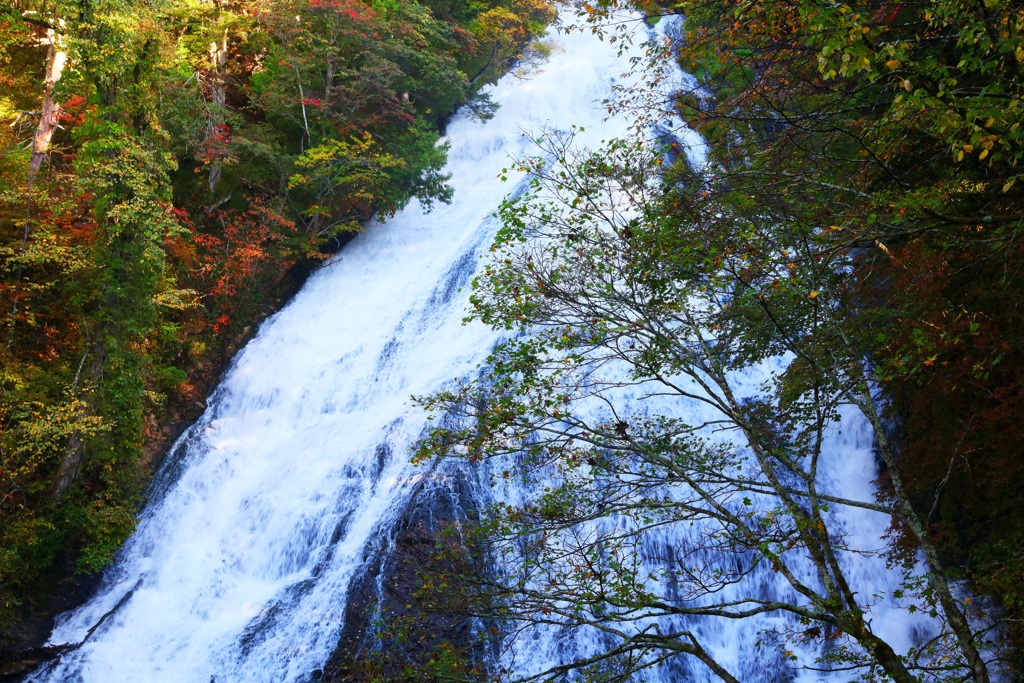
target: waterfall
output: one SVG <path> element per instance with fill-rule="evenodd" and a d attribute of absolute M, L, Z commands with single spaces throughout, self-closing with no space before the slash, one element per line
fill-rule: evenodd
<path fill-rule="evenodd" d="M 409 448 L 425 429 L 425 415 L 410 404 L 410 395 L 432 393 L 455 378 L 473 375 L 499 336 L 479 323 L 464 324 L 469 282 L 498 224 L 491 212 L 525 179 L 509 168 L 510 158 L 532 152 L 531 131 L 583 126 L 577 141 L 593 143 L 625 134 L 628 122 L 608 117 L 601 103 L 626 76 L 631 57 L 642 55 L 642 46 L 619 50 L 585 31 L 555 36 L 559 48 L 543 70 L 526 81 L 506 76 L 490 94 L 502 106 L 488 123 L 458 115 L 448 128 L 454 202 L 425 215 L 415 204 L 387 222 L 374 224 L 313 276 L 287 307 L 263 324 L 257 336 L 238 355 L 202 418 L 177 442 L 157 478 L 137 530 L 120 553 L 91 602 L 60 618 L 51 643 L 85 643 L 30 680 L 93 683 L 285 683 L 305 680 L 328 659 L 341 631 L 350 583 L 358 575 L 369 546 L 387 531 L 419 482 L 431 472 L 409 463 Z M 702 632 L 726 665 L 747 678 L 767 681 L 788 679 L 776 656 L 754 656 L 758 624 L 713 624 Z M 837 470 L 828 474 L 862 487 L 868 499 L 874 470 L 869 429 L 851 414 L 833 437 Z M 589 645 L 540 631 L 526 645 L 514 646 L 507 656 L 536 671 Z M 866 511 L 845 521 L 848 533 L 877 548 L 887 520 Z M 881 630 L 905 648 L 909 627 L 895 619 Z M 867 560 L 862 571 L 878 574 L 867 583 L 885 591 L 884 569 Z M 660 681 L 679 680 L 687 672 L 667 667 L 651 675 Z M 692 161 L 702 164 L 703 149 L 693 136 Z"/>

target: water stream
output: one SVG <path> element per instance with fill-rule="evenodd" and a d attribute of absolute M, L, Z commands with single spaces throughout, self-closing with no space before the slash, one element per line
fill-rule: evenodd
<path fill-rule="evenodd" d="M 424 430 L 425 415 L 410 405 L 409 395 L 430 393 L 455 378 L 472 375 L 497 340 L 496 333 L 478 324 L 463 325 L 469 282 L 497 225 L 490 213 L 524 179 L 509 171 L 505 183 L 499 178 L 511 157 L 532 152 L 529 131 L 583 125 L 582 143 L 623 135 L 628 122 L 607 117 L 601 101 L 623 77 L 639 47 L 623 53 L 586 32 L 553 37 L 560 47 L 542 71 L 525 81 L 506 76 L 490 93 L 502 107 L 489 123 L 458 116 L 448 128 L 454 202 L 425 215 L 415 204 L 390 221 L 372 225 L 311 279 L 293 301 L 265 324 L 235 360 L 201 420 L 180 439 L 159 475 L 138 527 L 92 601 L 62 618 L 50 642 L 77 643 L 134 588 L 134 592 L 93 632 L 83 646 L 31 680 L 94 683 L 287 683 L 305 681 L 331 654 L 343 621 L 349 584 L 361 567 L 367 546 L 396 518 L 419 479 L 430 474 L 409 464 L 409 447 Z M 753 656 L 758 625 L 711 624 L 702 632 L 724 663 L 748 681 L 790 679 L 775 655 Z M 833 439 L 835 470 L 827 475 L 844 479 L 870 497 L 870 481 L 875 475 L 869 430 L 852 415 Z M 537 670 L 588 645 L 540 632 L 527 646 L 514 646 L 508 656 L 524 667 Z M 847 521 L 848 532 L 876 546 L 886 521 L 867 514 Z M 681 680 L 691 673 L 675 667 L 654 674 L 659 681 Z M 895 621 L 887 634 L 906 647 L 908 627 Z M 860 571 L 878 574 L 872 585 L 885 588 L 881 569 L 868 563 Z M 701 163 L 702 147 L 690 136 L 692 161 Z"/>

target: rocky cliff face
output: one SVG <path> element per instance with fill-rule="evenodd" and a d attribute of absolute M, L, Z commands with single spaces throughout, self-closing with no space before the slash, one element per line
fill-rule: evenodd
<path fill-rule="evenodd" d="M 59 655 L 67 649 L 67 645 L 47 646 L 46 642 L 53 627 L 55 616 L 66 610 L 71 609 L 85 602 L 99 583 L 100 574 L 77 574 L 69 565 L 63 579 L 55 583 L 53 594 L 42 606 L 31 604 L 24 612 L 24 617 L 7 632 L 4 646 L 0 647 L 0 683 L 16 683 L 35 668 Z"/>
<path fill-rule="evenodd" d="M 467 577 L 482 572 L 484 564 L 466 539 L 465 524 L 474 520 L 476 512 L 469 483 L 463 475 L 439 471 L 424 480 L 397 521 L 366 560 L 365 571 L 352 585 L 345 622 L 335 651 L 318 678 L 333 683 L 361 683 L 375 680 L 402 681 L 482 679 L 492 642 L 484 636 L 486 625 L 467 616 L 465 608 L 473 593 Z"/>

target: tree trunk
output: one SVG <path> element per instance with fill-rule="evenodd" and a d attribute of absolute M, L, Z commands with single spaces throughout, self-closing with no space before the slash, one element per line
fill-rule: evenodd
<path fill-rule="evenodd" d="M 52 491 L 52 497 L 54 504 L 59 504 L 70 486 L 77 480 L 87 456 L 85 445 L 81 437 L 81 433 L 77 430 L 71 435 L 60 462 Z M 93 359 L 87 369 L 88 376 L 92 382 L 98 383 L 102 376 L 107 355 L 98 340 L 93 345 Z M 90 413 L 95 414 L 93 402 L 91 397 L 88 401 Z M 76 373 L 75 384 L 77 385 L 79 377 Z M 82 369 L 80 363 L 79 374 Z"/>
<path fill-rule="evenodd" d="M 61 110 L 60 105 L 54 102 L 53 95 L 54 86 L 60 79 L 67 60 L 67 55 L 64 45 L 64 38 L 57 28 L 48 28 L 46 42 L 48 46 L 41 115 L 39 123 L 34 135 L 29 177 L 30 181 L 40 169 L 49 149 L 50 142 L 57 127 Z M 63 21 L 57 21 L 57 27 L 63 26 Z"/>
<path fill-rule="evenodd" d="M 960 650 L 971 670 L 971 679 L 976 683 L 989 683 L 990 678 L 987 666 L 976 645 L 973 631 L 970 622 L 953 593 L 945 574 L 945 569 L 929 537 L 925 526 L 913 506 L 903 484 L 894 448 L 889 442 L 882 420 L 867 382 L 854 398 L 872 426 L 877 442 L 879 452 L 888 470 L 893 493 L 902 519 L 913 535 L 923 554 L 929 583 L 937 598 Z M 866 377 L 867 373 L 861 368 L 861 376 Z"/>
<path fill-rule="evenodd" d="M 228 62 L 228 31 L 225 29 L 220 45 L 217 41 L 211 42 L 209 52 L 211 64 L 209 75 L 211 98 L 210 125 L 208 133 L 208 142 L 222 132 L 221 128 L 225 119 L 224 114 L 226 107 L 226 66 Z M 222 175 L 222 166 L 216 158 L 211 163 L 208 179 L 208 184 L 211 195 L 215 194 L 216 187 Z"/>

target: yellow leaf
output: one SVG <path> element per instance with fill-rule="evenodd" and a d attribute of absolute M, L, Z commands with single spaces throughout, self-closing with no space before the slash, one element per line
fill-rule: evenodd
<path fill-rule="evenodd" d="M 974 149 L 973 145 L 969 144 L 965 144 L 964 146 L 963 144 L 963 151 L 968 154 L 972 153 Z"/>
<path fill-rule="evenodd" d="M 983 149 L 979 155 L 979 160 L 983 160 L 984 159 L 988 156 L 989 152 L 989 150 L 987 149 Z"/>
<path fill-rule="evenodd" d="M 817 297 L 820 292 L 817 290 L 815 290 L 809 293 L 808 297 L 809 299 L 813 299 L 813 298 Z"/>
<path fill-rule="evenodd" d="M 889 60 L 885 63 L 886 67 L 890 68 L 891 69 L 895 69 L 899 67 L 901 63 L 897 60 L 893 59 L 894 60 Z"/>

